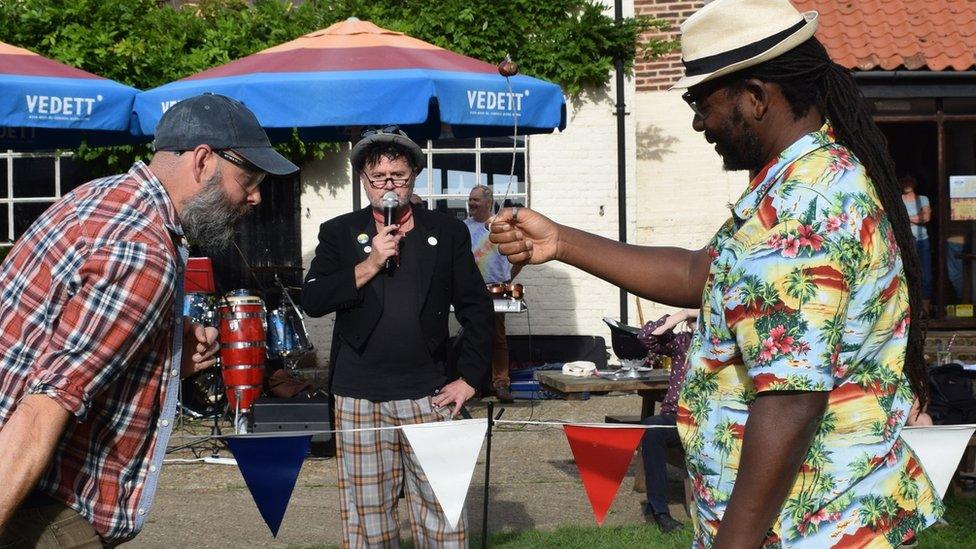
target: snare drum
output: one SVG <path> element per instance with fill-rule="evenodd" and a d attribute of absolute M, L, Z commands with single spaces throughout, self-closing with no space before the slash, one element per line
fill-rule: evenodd
<path fill-rule="evenodd" d="M 235 411 L 238 407 L 243 412 L 248 411 L 261 392 L 263 383 L 266 347 L 266 316 L 264 303 L 259 296 L 242 293 L 238 290 L 224 296 L 218 305 L 220 353 L 223 379 L 230 409 Z"/>
<path fill-rule="evenodd" d="M 191 417 L 198 418 L 211 418 L 222 415 L 226 403 L 225 390 L 220 371 L 216 366 L 196 373 L 181 381 L 181 406 L 184 413 Z"/>
<path fill-rule="evenodd" d="M 291 307 L 284 307 L 271 311 L 268 315 L 267 354 L 268 359 L 287 359 L 300 357 L 314 348 L 308 339 L 303 321 L 296 310 Z"/>

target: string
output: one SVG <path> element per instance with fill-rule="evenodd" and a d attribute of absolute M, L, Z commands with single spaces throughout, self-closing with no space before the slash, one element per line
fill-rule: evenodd
<path fill-rule="evenodd" d="M 261 433 L 254 433 L 223 435 L 207 435 L 184 437 L 179 438 L 202 441 L 234 437 L 261 438 L 274 438 L 284 436 L 298 436 L 376 431 L 399 429 L 417 426 L 435 426 L 450 425 L 452 421 L 443 421 L 405 425 L 346 429 L 297 431 L 289 432 Z M 511 424 L 557 426 L 555 427 L 572 426 L 606 428 L 614 429 L 625 428 L 660 429 L 675 429 L 676 426 L 663 425 L 619 424 L 594 423 L 563 421 L 499 420 L 495 420 L 494 424 Z"/>

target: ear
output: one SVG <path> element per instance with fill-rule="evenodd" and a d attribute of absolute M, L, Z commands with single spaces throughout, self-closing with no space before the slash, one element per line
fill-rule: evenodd
<path fill-rule="evenodd" d="M 742 95 L 746 102 L 745 114 L 757 121 L 761 121 L 766 115 L 768 111 L 771 98 L 771 84 L 757 79 L 750 78 L 745 80 L 742 85 Z"/>
<path fill-rule="evenodd" d="M 202 184 L 204 177 L 203 175 L 206 170 L 207 162 L 214 156 L 212 151 L 209 146 L 200 144 L 191 151 L 184 153 L 186 155 L 190 155 L 193 173 L 194 178 L 198 184 Z"/>

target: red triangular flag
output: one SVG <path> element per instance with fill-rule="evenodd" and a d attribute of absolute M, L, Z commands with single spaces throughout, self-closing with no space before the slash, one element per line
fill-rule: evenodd
<path fill-rule="evenodd" d="M 564 431 L 571 448 L 598 525 L 602 526 L 607 512 L 617 492 L 642 436 L 645 432 L 645 428 L 606 426 L 564 425 Z"/>

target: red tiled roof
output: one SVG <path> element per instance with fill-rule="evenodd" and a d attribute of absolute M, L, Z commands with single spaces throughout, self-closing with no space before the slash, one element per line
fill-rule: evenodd
<path fill-rule="evenodd" d="M 967 71 L 976 67 L 976 3 L 972 0 L 791 0 L 800 11 L 817 10 L 820 14 L 820 23 L 816 36 L 823 43 L 834 60 L 845 67 L 860 70 L 896 70 Z"/>

